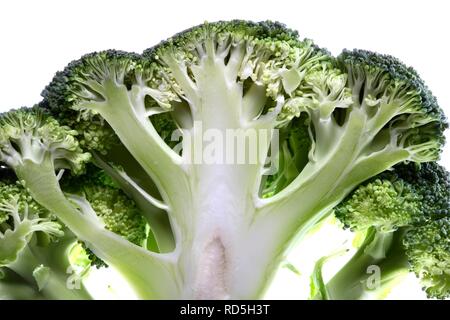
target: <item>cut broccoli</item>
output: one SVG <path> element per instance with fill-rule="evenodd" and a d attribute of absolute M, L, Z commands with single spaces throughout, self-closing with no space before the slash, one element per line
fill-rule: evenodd
<path fill-rule="evenodd" d="M 448 124 L 434 97 L 414 70 L 390 56 L 359 50 L 345 51 L 337 58 L 281 24 L 269 21 L 257 23 L 235 20 L 202 24 L 180 33 L 140 54 L 113 50 L 90 53 L 71 63 L 52 80 L 42 93 L 43 99 L 36 108 L 11 111 L 0 116 L 0 161 L 13 170 L 33 199 L 57 218 L 96 257 L 121 273 L 141 298 L 250 299 L 261 297 L 288 249 L 319 221 L 329 216 L 335 207 L 340 218 L 353 229 L 370 229 L 391 234 L 408 227 L 412 223 L 419 225 L 442 218 L 446 214 L 439 201 L 441 193 L 424 194 L 405 176 L 417 174 L 416 165 L 436 161 L 444 144 L 443 132 Z M 429 182 L 432 191 L 441 183 Z M 110 177 L 103 181 L 94 172 Z M 410 163 L 404 170 L 396 165 Z M 419 268 L 418 274 L 432 274 Z M 377 207 L 368 213 L 366 207 Z"/>

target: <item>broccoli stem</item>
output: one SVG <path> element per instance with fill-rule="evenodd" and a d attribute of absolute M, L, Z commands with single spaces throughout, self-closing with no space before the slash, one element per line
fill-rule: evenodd
<path fill-rule="evenodd" d="M 45 299 L 54 300 L 91 300 L 92 298 L 81 282 L 79 289 L 70 289 L 67 282 L 70 276 L 68 272 L 69 263 L 67 253 L 67 244 L 64 239 L 56 246 L 52 246 L 51 251 L 46 248 L 47 253 L 43 253 L 43 249 L 37 247 L 33 249 L 28 246 L 22 251 L 19 259 L 8 267 L 28 282 L 31 286 L 36 288 Z M 50 274 L 48 279 L 41 289 L 38 289 L 36 280 L 33 276 L 33 271 L 40 265 L 50 268 Z"/>
<path fill-rule="evenodd" d="M 42 300 L 46 298 L 35 288 L 36 287 L 31 285 L 25 280 L 9 268 L 5 267 L 0 270 L 1 274 L 0 283 L 0 300 Z"/>
<path fill-rule="evenodd" d="M 377 231 L 372 227 L 368 232 L 362 245 L 354 255 L 332 278 L 326 285 L 329 296 L 333 300 L 355 300 L 369 297 L 378 298 L 384 297 L 401 278 L 400 276 L 408 272 L 409 267 L 407 258 L 402 247 L 402 241 L 405 230 L 401 229 L 393 232 L 385 233 Z M 317 300 L 321 297 L 315 297 Z"/>
<path fill-rule="evenodd" d="M 35 200 L 50 211 L 55 213 L 61 221 L 92 249 L 95 254 L 108 263 L 114 266 L 132 285 L 138 294 L 143 298 L 168 298 L 177 296 L 178 290 L 173 268 L 172 256 L 155 254 L 133 244 L 113 233 L 103 228 L 99 221 L 85 213 L 80 212 L 64 195 L 59 185 L 51 158 L 48 154 L 40 165 L 25 159 L 22 164 L 16 168 L 16 173 L 20 180 L 25 182 L 26 186 Z"/>

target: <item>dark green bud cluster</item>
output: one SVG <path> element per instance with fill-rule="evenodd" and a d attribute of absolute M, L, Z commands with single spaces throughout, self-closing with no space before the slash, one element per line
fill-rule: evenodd
<path fill-rule="evenodd" d="M 109 79 L 121 83 L 125 83 L 129 73 L 134 67 L 139 57 L 137 54 L 114 50 L 106 50 L 108 51 L 96 52 L 85 55 L 78 60 L 72 61 L 62 72 L 57 72 L 51 83 L 45 88 L 42 94 L 45 100 L 45 106 L 49 108 L 53 112 L 58 113 L 59 109 L 71 108 L 81 100 L 103 100 L 102 91 L 101 87 L 90 87 L 96 82 L 100 84 Z"/>
<path fill-rule="evenodd" d="M 368 229 L 369 227 L 373 226 L 383 231 L 390 231 L 409 224 L 420 216 L 421 212 L 420 206 L 421 197 L 407 184 L 400 180 L 376 179 L 358 188 L 344 201 L 335 208 L 335 214 L 346 226 L 355 231 Z"/>
<path fill-rule="evenodd" d="M 131 242 L 141 247 L 147 238 L 146 221 L 137 208 L 133 200 L 127 197 L 112 179 L 103 171 L 92 165 L 88 167 L 85 175 L 77 176 L 65 176 L 61 181 L 61 186 L 65 192 L 80 195 L 86 198 L 89 203 L 96 214 L 105 225 L 105 228 L 121 236 Z M 103 261 L 87 249 L 89 255 L 93 265 L 100 267 L 105 265 Z"/>
<path fill-rule="evenodd" d="M 351 51 L 345 50 L 337 59 L 344 69 L 350 70 L 355 75 L 365 77 L 367 81 L 372 81 L 374 86 L 381 88 L 385 87 L 389 88 L 391 95 L 399 91 L 398 87 L 404 87 L 404 94 L 410 96 L 414 93 L 418 95 L 419 98 L 416 105 L 420 106 L 422 112 L 430 117 L 438 120 L 437 122 L 445 128 L 448 126 L 445 115 L 442 110 L 438 105 L 437 100 L 414 69 L 405 65 L 398 59 L 392 56 L 359 49 L 355 49 Z"/>

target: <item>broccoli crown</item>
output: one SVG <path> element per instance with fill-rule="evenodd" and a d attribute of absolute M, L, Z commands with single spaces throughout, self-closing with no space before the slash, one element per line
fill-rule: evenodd
<path fill-rule="evenodd" d="M 171 63 L 175 61 L 181 62 L 190 68 L 200 63 L 205 57 L 214 55 L 223 58 L 226 63 L 236 63 L 237 81 L 249 80 L 266 86 L 266 95 L 274 99 L 281 94 L 291 95 L 303 78 L 305 73 L 320 68 L 322 62 L 329 62 L 330 58 L 325 50 L 320 49 L 309 40 L 299 40 L 297 32 L 287 29 L 283 24 L 267 21 L 258 23 L 237 20 L 226 22 L 206 23 L 182 32 L 154 47 L 144 51 L 143 56 L 149 59 L 157 72 L 169 79 L 173 86 L 180 96 L 185 96 L 170 69 Z M 238 55 L 239 50 L 232 51 L 237 48 L 242 48 Z"/>
<path fill-rule="evenodd" d="M 166 129 L 176 130 L 177 125 L 183 127 L 182 117 L 161 117 L 161 113 L 172 111 L 187 110 L 186 102 L 193 103 L 194 98 L 189 90 L 189 82 L 195 82 L 196 71 L 206 58 L 215 56 L 222 59 L 224 64 L 235 81 L 242 84 L 243 88 L 251 88 L 251 83 L 264 88 L 268 106 L 280 96 L 293 96 L 298 85 L 309 72 L 323 68 L 323 64 L 332 65 L 332 59 L 326 51 L 320 49 L 309 40 L 299 40 L 296 32 L 288 29 L 282 24 L 268 21 L 257 23 L 236 20 L 227 22 L 206 23 L 180 33 L 152 48 L 147 50 L 141 55 L 114 50 L 90 53 L 69 64 L 62 72 L 58 72 L 42 93 L 44 99 L 39 105 L 48 110 L 61 124 L 69 126 L 79 132 L 78 140 L 81 147 L 86 150 L 99 152 L 105 154 L 116 144 L 120 143 L 116 133 L 110 128 L 108 113 L 115 108 L 124 108 L 118 102 L 123 98 L 132 103 L 135 116 L 140 119 L 150 119 L 155 129 L 170 146 L 174 146 Z M 286 123 L 299 114 L 292 104 L 284 106 L 279 118 L 279 123 Z"/>
<path fill-rule="evenodd" d="M 446 298 L 450 296 L 450 216 L 438 219 L 412 229 L 407 233 L 404 239 L 404 244 L 406 253 L 410 262 L 412 271 L 420 278 L 425 291 L 429 297 L 438 298 Z"/>
<path fill-rule="evenodd" d="M 51 83 L 41 92 L 44 99 L 40 104 L 43 109 L 47 110 L 64 125 L 69 126 L 80 132 L 78 139 L 81 147 L 88 151 L 95 151 L 105 155 L 112 148 L 120 144 L 119 138 L 103 117 L 86 106 L 90 103 L 100 103 L 108 101 L 108 84 L 111 88 L 112 83 L 130 88 L 137 81 L 136 77 L 141 77 L 144 72 L 148 73 L 149 82 L 153 74 L 153 68 L 137 54 L 114 50 L 108 50 L 84 55 L 78 60 L 72 61 L 62 72 L 57 72 Z M 149 108 L 155 104 L 155 100 L 146 98 L 145 101 Z M 169 105 L 168 101 L 161 96 L 160 102 Z M 139 79 L 139 86 L 143 80 Z"/>
<path fill-rule="evenodd" d="M 50 85 L 45 88 L 42 94 L 48 104 L 48 108 L 54 108 L 62 110 L 75 104 L 81 99 L 98 100 L 102 99 L 101 92 L 95 91 L 93 87 L 92 90 L 88 90 L 89 83 L 100 82 L 110 77 L 118 81 L 123 81 L 128 72 L 132 70 L 139 59 L 137 54 L 114 50 L 108 50 L 106 51 L 89 53 L 83 56 L 78 60 L 75 60 L 68 64 L 66 68 L 61 72 L 57 72 Z"/>
<path fill-rule="evenodd" d="M 100 83 L 105 79 L 111 76 L 120 82 L 134 66 L 138 58 L 136 54 L 113 50 L 107 51 L 90 53 L 85 55 L 78 60 L 72 61 L 63 71 L 57 72 L 51 83 L 43 90 L 42 95 L 45 99 L 40 103 L 40 107 L 50 112 L 61 124 L 71 127 L 80 133 L 78 139 L 81 147 L 86 150 L 92 151 L 96 151 L 102 154 L 106 154 L 108 150 L 119 143 L 117 136 L 103 118 L 93 113 L 81 113 L 70 108 L 81 100 L 91 100 L 100 101 L 104 98 L 99 91 L 99 87 L 91 87 L 96 81 Z"/>
<path fill-rule="evenodd" d="M 203 208 L 201 214 L 214 219 L 213 211 L 225 212 L 236 210 L 227 205 L 239 202 L 216 198 L 212 202 L 215 172 L 225 179 L 223 184 L 232 197 L 253 193 L 254 203 L 241 211 L 253 211 L 263 226 L 273 222 L 274 235 L 280 235 L 280 239 L 270 239 L 272 249 L 284 247 L 297 231 L 329 213 L 328 209 L 364 180 L 335 210 L 337 216 L 352 230 L 373 229 L 384 234 L 401 229 L 423 227 L 448 215 L 448 175 L 434 164 L 414 165 L 437 160 L 444 142 L 443 130 L 449 126 L 435 98 L 415 71 L 393 57 L 361 50 L 345 51 L 336 59 L 308 39 L 300 40 L 297 33 L 276 22 L 251 22 L 235 20 L 205 23 L 182 32 L 140 54 L 113 50 L 90 53 L 69 64 L 62 72 L 58 72 L 42 93 L 44 99 L 38 106 L 52 115 L 48 116 L 42 111 L 20 111 L 31 115 L 32 121 L 21 119 L 8 126 L 0 122 L 0 160 L 13 168 L 29 157 L 35 162 L 50 154 L 57 169 L 71 167 L 75 175 L 58 176 L 62 187 L 81 212 L 94 213 L 97 217 L 87 214 L 84 218 L 104 222 L 105 228 L 138 245 L 144 245 L 149 236 L 150 228 L 132 200 L 102 171 L 84 164 L 92 152 L 99 163 L 109 158 L 103 168 L 113 175 L 114 166 L 123 164 L 125 175 L 114 176 L 128 194 L 132 194 L 141 208 L 157 207 L 162 213 L 145 212 L 149 224 L 154 226 L 155 238 L 162 243 L 172 241 L 165 237 L 167 214 L 179 228 L 180 239 L 203 238 L 192 237 L 188 211 Z M 223 166 L 224 171 L 216 172 L 216 168 L 191 163 L 197 156 L 195 124 L 199 120 L 207 129 L 255 129 L 261 133 L 267 129 L 280 129 L 280 152 L 275 155 L 270 149 L 274 144 L 262 142 L 255 151 L 263 156 L 278 157 L 278 171 L 268 177 L 260 177 L 268 171 L 266 166 L 258 164 L 238 172 L 236 166 Z M 268 222 L 272 211 L 286 212 L 281 219 Z M 177 128 L 184 141 L 182 145 L 171 139 Z M 72 222 L 73 214 L 68 211 L 60 214 Z M 10 127 L 26 127 L 15 135 Z M 299 217 L 295 217 L 296 203 L 302 203 L 298 210 Z M 91 253 L 93 264 L 102 262 Z M 196 191 L 205 192 L 207 196 L 195 196 Z M 187 151 L 174 151 L 179 145 Z M 244 146 L 247 155 L 254 151 Z M 394 165 L 393 170 L 379 174 Z M 40 132 L 53 132 L 47 136 Z"/>
<path fill-rule="evenodd" d="M 233 20 L 231 21 L 220 21 L 212 23 L 205 23 L 188 29 L 179 33 L 167 40 L 162 42 L 158 45 L 143 52 L 146 55 L 152 55 L 158 48 L 168 46 L 176 45 L 180 47 L 189 46 L 195 43 L 200 43 L 205 40 L 206 37 L 213 35 L 224 35 L 222 36 L 232 35 L 237 38 L 249 37 L 249 36 L 260 39 L 266 38 L 294 43 L 298 41 L 298 32 L 287 28 L 283 23 L 268 21 L 264 21 L 256 23 L 254 22 L 242 20 Z"/>
<path fill-rule="evenodd" d="M 84 163 L 90 159 L 90 155 L 82 152 L 76 139 L 77 131 L 65 126 L 61 126 L 56 120 L 43 112 L 39 109 L 35 108 L 30 109 L 22 108 L 23 109 L 13 110 L 0 115 L 0 161 L 13 168 L 21 165 L 24 160 L 30 160 L 36 163 L 41 163 L 46 157 L 50 157 L 53 161 L 56 168 L 69 168 L 76 173 L 82 172 L 84 167 Z"/>

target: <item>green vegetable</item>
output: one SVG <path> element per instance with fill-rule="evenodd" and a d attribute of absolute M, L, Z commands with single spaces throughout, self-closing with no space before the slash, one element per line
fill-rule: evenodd
<path fill-rule="evenodd" d="M 183 32 L 140 54 L 112 50 L 90 53 L 71 63 L 52 80 L 42 93 L 43 101 L 29 109 L 12 110 L 0 116 L 0 161 L 13 172 L 14 180 L 21 183 L 32 201 L 38 204 L 64 229 L 70 230 L 93 265 L 114 267 L 142 299 L 252 299 L 261 298 L 288 249 L 317 223 L 329 215 L 358 186 L 367 186 L 355 196 L 362 205 L 377 205 L 379 199 L 365 199 L 377 188 L 393 199 L 360 221 L 364 228 L 372 225 L 372 220 L 391 231 L 419 215 L 421 199 L 416 198 L 414 190 L 406 188 L 400 199 L 395 198 L 396 186 L 370 180 L 401 163 L 424 163 L 437 161 L 444 143 L 443 132 L 448 124 L 434 97 L 414 70 L 392 57 L 360 50 L 346 51 L 337 58 L 279 23 L 237 21 L 206 23 Z M 44 267 L 34 271 L 40 287 L 51 279 L 52 267 L 42 263 Z M 385 211 L 395 207 L 395 219 L 388 217 Z M 230 142 L 243 138 L 229 150 Z M 55 229 L 45 228 L 50 238 Z M 18 253 L 23 249 L 6 246 Z"/>

